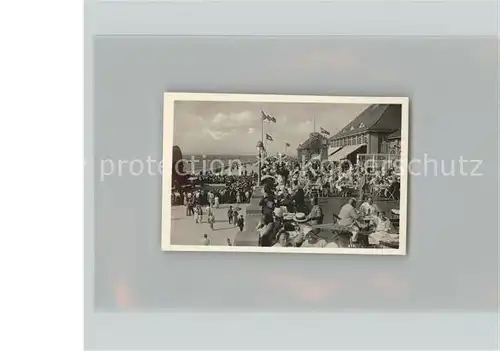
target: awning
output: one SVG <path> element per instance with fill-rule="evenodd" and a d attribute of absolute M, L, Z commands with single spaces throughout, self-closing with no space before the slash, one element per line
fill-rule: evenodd
<path fill-rule="evenodd" d="M 335 153 L 341 149 L 343 148 L 341 147 L 332 147 L 328 148 L 328 156 L 332 156 Z"/>
<path fill-rule="evenodd" d="M 367 144 L 362 144 L 358 145 L 348 145 L 343 147 L 328 158 L 329 161 L 340 161 L 347 158 L 350 154 L 356 151 L 362 147 L 366 145 Z"/>

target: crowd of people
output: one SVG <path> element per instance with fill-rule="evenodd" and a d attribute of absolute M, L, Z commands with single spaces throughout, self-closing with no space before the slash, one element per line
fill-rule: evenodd
<path fill-rule="evenodd" d="M 192 207 L 196 205 L 206 206 L 211 204 L 217 207 L 221 204 L 236 203 L 248 203 L 252 195 L 253 189 L 257 182 L 253 175 L 243 175 L 223 176 L 211 175 L 205 176 L 201 175 L 197 177 L 192 177 L 193 181 L 189 184 L 181 186 L 175 186 L 172 191 L 172 198 L 171 200 L 173 205 L 183 205 L 187 207 Z"/>
<path fill-rule="evenodd" d="M 399 199 L 400 179 L 399 175 L 393 167 L 367 168 L 360 165 L 353 166 L 349 164 L 334 162 L 322 162 L 318 159 L 310 161 L 304 164 L 300 164 L 298 160 L 290 158 L 271 157 L 266 159 L 263 163 L 262 173 L 264 177 L 270 176 L 277 180 L 279 188 L 283 189 L 301 186 L 304 190 L 306 195 L 313 193 L 319 196 L 335 196 L 348 197 L 356 194 L 361 198 L 368 194 L 378 198 Z"/>
<path fill-rule="evenodd" d="M 400 176 L 393 167 L 384 167 L 372 168 L 336 162 L 322 162 L 316 159 L 301 163 L 295 158 L 278 156 L 266 156 L 261 162 L 261 178 L 271 177 L 278 183 L 277 190 L 291 192 L 291 190 L 300 186 L 304 190 L 305 196 L 313 195 L 326 197 L 331 196 L 349 197 L 357 195 L 360 200 L 366 195 L 370 195 L 378 199 L 388 199 L 399 200 L 400 192 Z M 186 204 L 186 196 L 191 194 L 204 200 L 209 190 L 218 197 L 220 203 L 243 203 L 248 201 L 254 187 L 258 181 L 258 173 L 253 171 L 249 172 L 245 169 L 235 169 L 230 172 L 202 172 L 187 176 L 191 183 L 181 186 L 175 185 L 172 194 L 172 204 L 177 205 Z M 195 189 L 196 185 L 201 189 Z"/>
<path fill-rule="evenodd" d="M 270 157 L 263 164 L 263 182 L 265 186 L 265 195 L 260 202 L 262 217 L 256 229 L 259 234 L 259 246 L 305 246 L 332 247 L 355 246 L 359 247 L 378 246 L 381 241 L 397 239 L 398 235 L 386 213 L 380 210 L 374 203 L 374 197 L 399 200 L 399 176 L 395 170 L 389 167 L 374 169 L 366 169 L 360 165 L 345 167 L 341 164 L 324 162 L 313 160 L 301 166 L 296 160 L 288 158 L 284 159 Z M 318 199 L 326 196 L 340 196 L 348 199 L 337 214 L 333 214 L 337 235 L 334 240 L 327 240 L 320 235 L 321 230 L 316 227 L 324 222 L 324 214 Z M 357 194 L 357 198 L 351 197 Z"/>
<path fill-rule="evenodd" d="M 264 197 L 260 202 L 262 216 L 256 229 L 259 235 L 259 246 L 267 247 L 271 246 L 286 247 L 328 247 L 332 248 L 345 247 L 377 247 L 383 242 L 387 241 L 396 242 L 399 238 L 398 231 L 385 212 L 381 211 L 370 196 L 358 207 L 356 198 L 351 198 L 342 206 L 338 214 L 333 214 L 333 224 L 329 231 L 337 235 L 324 235 L 319 226 L 323 221 L 324 214 L 316 196 L 311 199 L 311 206 L 308 213 L 300 212 L 290 213 L 287 207 L 283 206 L 282 201 L 275 196 L 275 191 L 267 186 Z M 295 209 L 300 208 L 299 204 L 294 203 Z"/>
<path fill-rule="evenodd" d="M 394 239 L 397 234 L 386 214 L 374 204 L 374 198 L 378 200 L 383 198 L 399 200 L 399 174 L 391 167 L 372 169 L 365 168 L 361 165 L 347 166 L 337 163 L 322 162 L 314 159 L 302 165 L 296 158 L 275 156 L 265 158 L 261 164 L 261 183 L 264 187 L 264 194 L 259 204 L 263 213 L 256 230 L 259 234 L 259 246 L 330 247 L 343 247 L 356 244 L 360 236 L 364 246 L 375 245 L 388 238 Z M 227 211 L 227 221 L 242 231 L 246 225 L 244 216 L 239 213 L 242 209 L 236 205 L 250 202 L 259 176 L 255 173 L 223 174 L 208 172 L 190 176 L 191 184 L 173 188 L 172 194 L 172 204 L 186 206 L 186 216 L 194 216 L 195 223 L 203 223 L 203 217 L 206 213 L 209 226 L 213 231 L 215 220 L 215 209 L 219 209 L 221 204 L 231 204 Z M 337 231 L 348 235 L 339 235 L 334 241 L 323 237 L 315 226 L 323 224 L 324 214 L 319 202 L 319 198 L 331 196 L 344 197 L 346 201 L 338 213 L 333 216 L 340 229 Z M 210 242 L 208 238 L 203 238 L 205 244 Z M 229 239 L 228 245 L 232 245 Z"/>

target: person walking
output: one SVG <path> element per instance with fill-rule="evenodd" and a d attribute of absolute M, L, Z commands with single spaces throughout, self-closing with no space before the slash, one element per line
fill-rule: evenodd
<path fill-rule="evenodd" d="M 239 214 L 237 210 L 235 209 L 233 212 L 233 222 L 234 226 L 237 226 L 238 225 L 237 220 L 238 222 L 238 216 Z"/>
<path fill-rule="evenodd" d="M 232 206 L 229 206 L 228 212 L 227 213 L 228 219 L 228 223 L 230 224 L 232 223 L 233 215 L 233 210 Z"/>
<path fill-rule="evenodd" d="M 244 219 L 243 215 L 239 215 L 241 216 L 237 219 L 237 224 L 240 230 L 240 232 L 243 231 L 244 227 Z"/>
<path fill-rule="evenodd" d="M 210 209 L 209 211 L 208 218 L 208 222 L 210 227 L 213 232 L 214 229 L 215 217 L 213 212 Z"/>
<path fill-rule="evenodd" d="M 194 206 L 194 199 L 193 201 L 192 197 L 188 197 L 188 216 L 192 216 L 195 215 Z"/>
<path fill-rule="evenodd" d="M 196 209 L 197 219 L 197 223 L 202 223 L 203 221 L 203 210 L 201 206 L 202 205 L 198 205 Z"/>

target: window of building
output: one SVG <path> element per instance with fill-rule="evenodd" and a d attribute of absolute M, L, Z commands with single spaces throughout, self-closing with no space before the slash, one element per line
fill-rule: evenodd
<path fill-rule="evenodd" d="M 358 136 L 357 137 L 357 144 L 362 144 L 363 143 L 362 140 L 362 136 L 360 135 Z"/>
<path fill-rule="evenodd" d="M 351 139 L 349 138 L 347 142 L 347 145 L 351 145 Z"/>
<path fill-rule="evenodd" d="M 363 137 L 364 143 L 367 144 L 368 144 L 368 135 L 365 134 Z"/>
<path fill-rule="evenodd" d="M 353 125 L 350 127 L 350 129 L 351 131 L 355 129 Z"/>
<path fill-rule="evenodd" d="M 365 126 L 363 122 L 361 122 L 359 126 L 359 128 L 364 128 Z"/>

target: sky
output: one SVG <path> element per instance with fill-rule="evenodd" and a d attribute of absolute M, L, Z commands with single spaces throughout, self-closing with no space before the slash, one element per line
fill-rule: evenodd
<path fill-rule="evenodd" d="M 266 141 L 266 148 L 270 153 L 285 152 L 295 156 L 298 145 L 307 139 L 309 135 L 314 129 L 314 118 L 317 132 L 323 127 L 333 135 L 340 130 L 370 105 L 362 104 L 298 103 L 223 102 L 214 101 L 176 101 L 174 107 L 174 145 L 178 145 L 184 154 L 219 154 L 240 155 L 255 154 L 257 142 L 261 139 L 261 110 L 275 117 L 278 122 L 274 123 L 264 122 L 264 133 L 270 134 L 275 141 Z M 285 145 L 286 141 L 292 145 L 286 150 Z"/>

